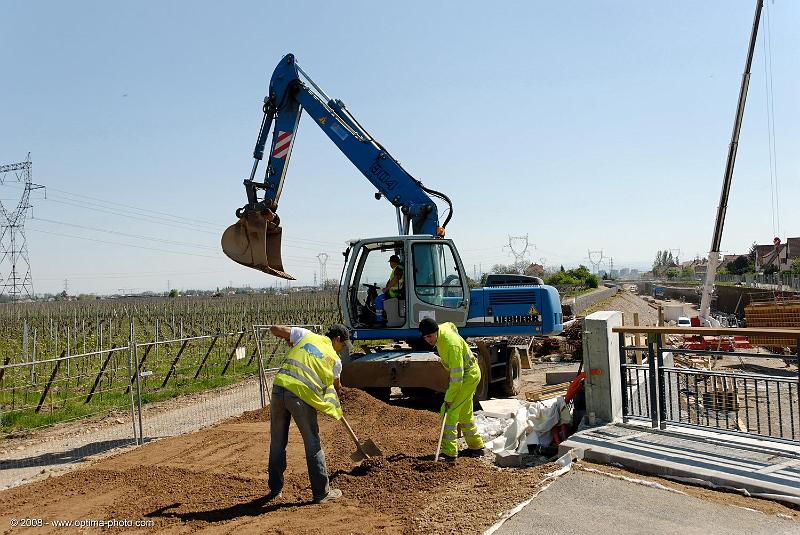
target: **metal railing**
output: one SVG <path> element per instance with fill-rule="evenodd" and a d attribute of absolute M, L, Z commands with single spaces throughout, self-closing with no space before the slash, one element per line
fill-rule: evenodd
<path fill-rule="evenodd" d="M 621 384 L 623 419 L 649 420 L 653 428 L 666 428 L 668 424 L 714 429 L 721 432 L 756 436 L 794 443 L 800 442 L 800 367 L 792 370 L 791 363 L 797 366 L 798 354 L 786 356 L 777 354 L 742 350 L 737 345 L 746 345 L 746 336 L 775 336 L 790 337 L 800 341 L 800 330 L 747 328 L 743 329 L 676 328 L 669 327 L 617 327 L 612 330 L 619 335 Z M 712 347 L 703 349 L 683 347 L 680 339 L 668 344 L 665 338 L 669 335 L 706 336 Z M 646 346 L 626 345 L 625 334 L 647 334 Z M 716 361 L 725 358 L 734 359 L 726 369 L 713 370 Z M 785 364 L 782 368 L 774 365 L 781 361 Z M 677 360 L 691 366 L 680 366 Z M 718 350 L 724 345 L 731 350 Z"/>

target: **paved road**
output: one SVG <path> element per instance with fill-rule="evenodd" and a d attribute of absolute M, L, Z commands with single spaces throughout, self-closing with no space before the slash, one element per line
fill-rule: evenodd
<path fill-rule="evenodd" d="M 560 478 L 496 531 L 494 535 L 549 534 L 599 534 L 612 533 L 619 535 L 677 533 L 682 535 L 765 534 L 800 534 L 800 523 L 755 511 L 721 504 L 596 474 L 573 470 Z"/>

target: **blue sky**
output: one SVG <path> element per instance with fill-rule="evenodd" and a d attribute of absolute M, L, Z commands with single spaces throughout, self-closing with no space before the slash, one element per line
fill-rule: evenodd
<path fill-rule="evenodd" d="M 753 0 L 689 2 L 503 2 L 404 2 L 389 6 L 368 2 L 227 2 L 34 2 L 4 1 L 0 61 L 4 68 L 0 105 L 0 165 L 21 161 L 32 152 L 34 182 L 47 186 L 47 199 L 36 193 L 26 231 L 36 292 L 60 291 L 68 278 L 70 292 L 112 292 L 120 289 L 212 288 L 228 284 L 273 285 L 276 280 L 228 261 L 219 248 L 219 237 L 245 199 L 241 181 L 249 174 L 267 81 L 280 58 L 288 51 L 330 96 L 342 99 L 355 116 L 416 178 L 452 197 L 456 209 L 447 234 L 456 241 L 467 269 L 512 261 L 504 246 L 510 235 L 529 234 L 531 259 L 567 266 L 588 263 L 587 250 L 601 250 L 619 266 L 648 266 L 658 249 L 680 249 L 682 259 L 706 254 L 709 247 L 754 7 Z M 374 201 L 373 188 L 306 117 L 300 124 L 280 205 L 284 231 L 284 265 L 304 283 L 318 270 L 317 253 L 328 252 L 328 276 L 338 277 L 346 238 L 396 234 L 395 213 L 387 201 Z M 745 252 L 751 242 L 770 243 L 774 234 L 770 170 L 764 40 L 759 39 L 722 245 L 724 252 Z M 800 235 L 799 174 L 800 2 L 769 2 L 775 140 L 781 237 Z M 6 207 L 15 205 L 20 189 L 12 184 L 0 187 L 0 198 Z"/>

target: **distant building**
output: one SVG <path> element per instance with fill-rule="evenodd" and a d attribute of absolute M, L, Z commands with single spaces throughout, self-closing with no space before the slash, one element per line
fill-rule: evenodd
<path fill-rule="evenodd" d="M 762 245 L 760 244 L 755 246 L 755 251 L 756 255 L 755 262 L 755 267 L 756 271 L 762 271 L 770 266 L 775 266 L 779 272 L 790 269 L 792 261 L 796 258 L 800 256 L 800 236 L 786 239 L 786 243 L 782 243 Z"/>
<path fill-rule="evenodd" d="M 719 266 L 720 268 L 725 267 L 727 267 L 730 263 L 734 261 L 738 258 L 744 255 L 735 254 L 731 254 L 729 255 L 722 255 L 722 259 L 720 264 Z"/>
<path fill-rule="evenodd" d="M 692 269 L 694 272 L 694 278 L 704 279 L 707 271 L 707 261 L 704 259 L 696 258 L 696 259 L 684 262 L 680 264 L 681 270 L 688 268 Z M 733 256 L 733 259 L 729 260 L 729 262 L 740 255 L 725 255 L 728 256 Z"/>

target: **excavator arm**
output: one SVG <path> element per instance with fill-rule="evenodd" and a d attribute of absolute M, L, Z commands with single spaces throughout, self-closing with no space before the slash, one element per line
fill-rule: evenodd
<path fill-rule="evenodd" d="M 349 112 L 341 101 L 330 99 L 298 66 L 293 55 L 288 53 L 279 63 L 271 78 L 269 92 L 264 102 L 264 115 L 253 155 L 254 161 L 250 177 L 244 181 L 248 202 L 235 212 L 239 220 L 225 231 L 222 238 L 222 246 L 224 253 L 236 262 L 282 278 L 293 279 L 283 268 L 280 249 L 282 230 L 277 210 L 301 112 L 305 110 L 328 137 L 353 164 L 379 190 L 375 198 L 385 197 L 396 209 L 400 234 L 418 234 L 441 235 L 452 214 L 452 204 L 446 195 L 428 188 L 404 170 L 398 161 L 365 130 Z M 254 179 L 271 131 L 272 137 L 267 167 L 262 183 Z M 451 208 L 447 218 L 440 229 L 437 206 L 430 195 L 445 200 Z"/>

